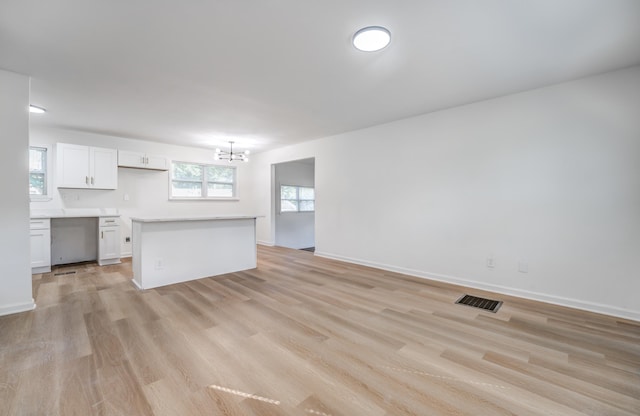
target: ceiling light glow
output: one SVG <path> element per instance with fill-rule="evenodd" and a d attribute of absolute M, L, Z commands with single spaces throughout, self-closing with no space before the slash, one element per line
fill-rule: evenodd
<path fill-rule="evenodd" d="M 34 113 L 41 114 L 46 112 L 46 109 L 34 105 L 30 105 L 29 107 L 29 111 L 32 113 Z"/>
<path fill-rule="evenodd" d="M 389 30 L 383 27 L 377 26 L 371 26 L 360 29 L 356 32 L 353 38 L 353 44 L 356 49 L 367 52 L 371 52 L 380 50 L 384 48 L 390 43 L 391 37 Z"/>

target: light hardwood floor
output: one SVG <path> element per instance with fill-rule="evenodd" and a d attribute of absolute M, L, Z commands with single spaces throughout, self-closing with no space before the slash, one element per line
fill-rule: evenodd
<path fill-rule="evenodd" d="M 144 291 L 134 289 L 130 262 L 114 266 L 79 265 L 55 269 L 56 273 L 74 270 L 78 273 L 58 276 L 51 273 L 33 276 L 37 310 L 0 318 L 0 415 L 366 415 L 640 415 L 640 323 L 438 283 L 315 257 L 312 253 L 287 249 L 259 247 L 258 269 Z M 505 300 L 497 314 L 453 304 L 464 293 Z"/>

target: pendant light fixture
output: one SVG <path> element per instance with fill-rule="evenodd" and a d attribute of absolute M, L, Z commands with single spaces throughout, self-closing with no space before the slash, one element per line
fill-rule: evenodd
<path fill-rule="evenodd" d="M 247 149 L 243 152 L 234 152 L 233 147 L 234 141 L 229 141 L 230 147 L 229 151 L 222 150 L 218 148 L 215 151 L 214 160 L 225 160 L 230 163 L 236 161 L 249 162 L 248 156 L 250 152 Z"/>

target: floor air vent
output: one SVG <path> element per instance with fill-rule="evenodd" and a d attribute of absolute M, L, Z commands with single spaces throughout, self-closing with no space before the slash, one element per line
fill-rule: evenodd
<path fill-rule="evenodd" d="M 473 307 L 478 308 L 489 311 L 495 313 L 499 309 L 503 302 L 484 298 L 482 298 L 468 295 L 464 295 L 456 301 L 456 304 L 460 304 Z"/>
<path fill-rule="evenodd" d="M 55 276 L 67 275 L 76 274 L 76 271 L 66 271 L 68 272 L 64 272 L 54 273 L 54 277 Z"/>

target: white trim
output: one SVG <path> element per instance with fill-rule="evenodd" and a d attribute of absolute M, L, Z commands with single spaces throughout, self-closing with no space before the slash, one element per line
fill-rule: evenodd
<path fill-rule="evenodd" d="M 101 266 L 112 265 L 121 263 L 121 257 L 117 257 L 119 258 L 107 259 L 102 259 L 104 260 L 98 259 L 97 262 L 100 267 Z"/>
<path fill-rule="evenodd" d="M 267 246 L 271 246 L 271 247 L 275 246 L 275 242 L 271 241 L 261 240 L 257 240 L 257 244 Z"/>
<path fill-rule="evenodd" d="M 584 301 L 576 299 L 557 296 L 524 290 L 516 289 L 503 286 L 484 283 L 453 276 L 427 272 L 379 263 L 347 257 L 330 253 L 320 252 L 313 253 L 317 256 L 375 268 L 408 275 L 411 276 L 474 288 L 548 303 L 622 318 L 640 322 L 640 310 L 636 311 L 620 308 L 614 306 Z"/>
<path fill-rule="evenodd" d="M 36 306 L 34 299 L 32 297 L 31 302 L 23 303 L 12 304 L 0 307 L 0 316 L 3 316 L 23 312 L 34 310 Z"/>
<path fill-rule="evenodd" d="M 47 273 L 51 272 L 51 266 L 49 265 L 50 266 L 35 267 L 31 269 L 31 274 L 38 274 Z"/>
<path fill-rule="evenodd" d="M 138 284 L 135 279 L 131 279 L 131 281 L 135 287 L 139 290 L 145 290 L 144 288 L 139 285 Z"/>
<path fill-rule="evenodd" d="M 169 201 L 237 201 L 241 200 L 237 197 L 209 197 L 205 198 L 199 197 L 171 197 L 170 196 Z"/>

